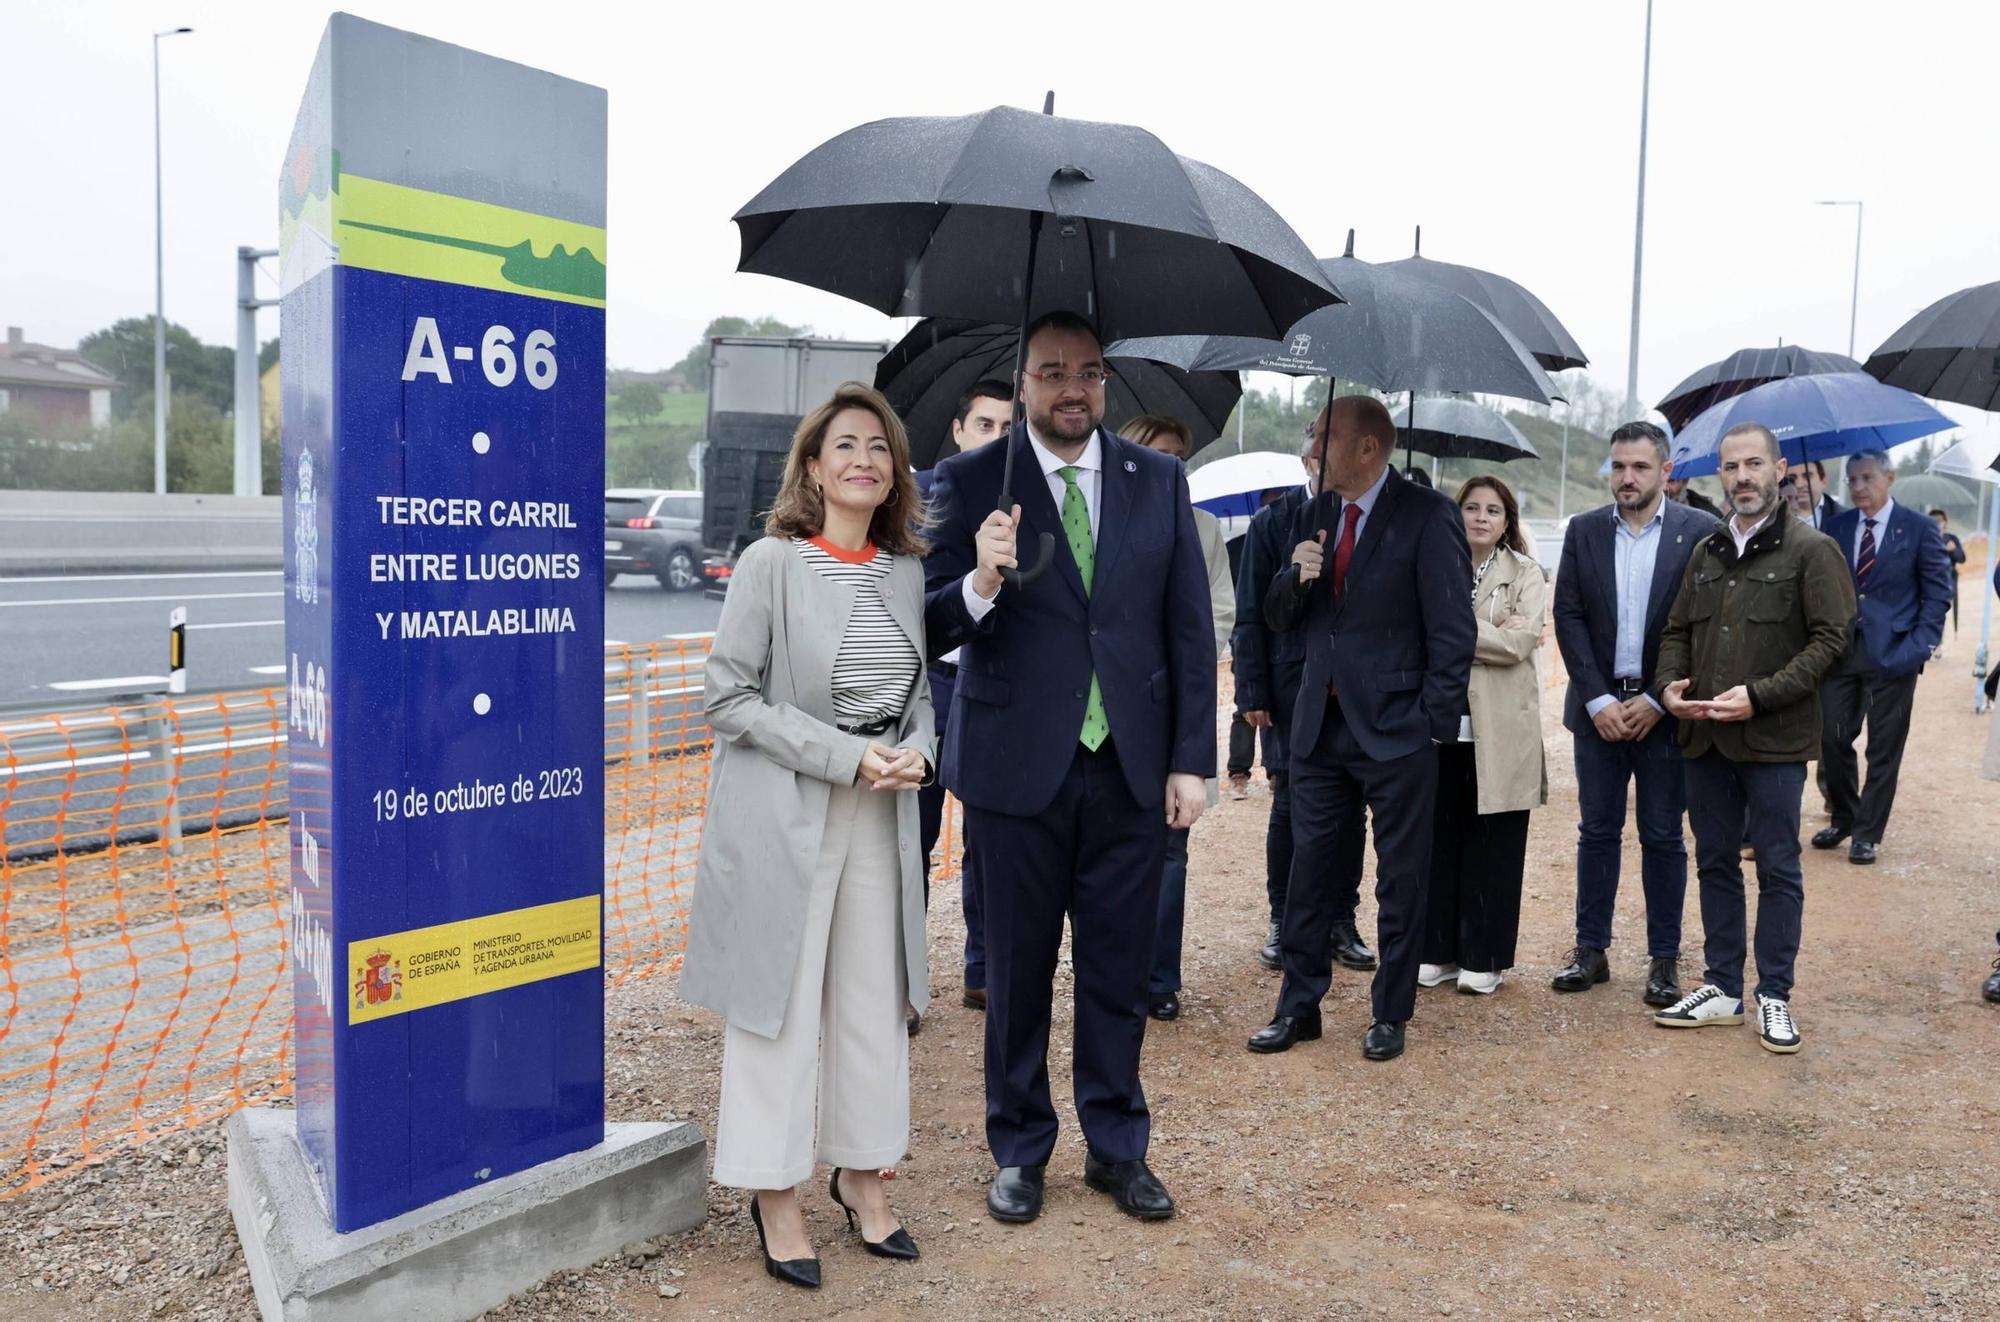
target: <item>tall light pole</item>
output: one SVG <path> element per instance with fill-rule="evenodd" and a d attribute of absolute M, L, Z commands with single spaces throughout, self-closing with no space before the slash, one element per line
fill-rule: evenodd
<path fill-rule="evenodd" d="M 1856 210 L 1856 229 L 1853 279 L 1850 309 L 1850 332 L 1848 344 L 1848 357 L 1853 358 L 1855 349 L 1855 333 L 1858 308 L 1858 284 L 1861 249 L 1864 203 L 1860 200 L 1821 200 L 1816 205 L 1825 206 L 1853 206 Z"/>
<path fill-rule="evenodd" d="M 159 45 L 161 38 L 190 33 L 194 30 L 189 26 L 153 33 L 153 74 L 155 110 L 156 220 L 156 314 L 154 328 L 154 384 L 155 390 L 154 493 L 166 493 L 166 447 L 167 387 L 165 355 L 164 281 L 163 266 L 163 206 Z"/>
<path fill-rule="evenodd" d="M 1627 399 L 1628 409 L 1636 413 L 1638 406 L 1638 379 L 1641 302 L 1641 280 L 1643 257 L 1643 226 L 1645 199 L 1647 138 L 1650 91 L 1650 57 L 1653 3 L 1649 0 L 1647 4 L 1642 73 L 1642 98 L 1635 228 L 1634 266 L 1628 365 Z"/>

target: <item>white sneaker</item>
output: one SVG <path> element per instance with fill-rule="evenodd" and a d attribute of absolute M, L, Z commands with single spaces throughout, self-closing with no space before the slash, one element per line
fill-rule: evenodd
<path fill-rule="evenodd" d="M 1419 968 L 1418 983 L 1424 987 L 1437 987 L 1460 977 L 1460 970 L 1456 964 L 1438 964 L 1422 963 Z"/>
<path fill-rule="evenodd" d="M 1476 972 L 1462 969 L 1457 976 L 1457 989 L 1462 993 L 1489 995 L 1498 989 L 1502 982 L 1502 974 L 1498 972 Z"/>
<path fill-rule="evenodd" d="M 1674 1004 L 1655 1013 L 1654 1021 L 1661 1026 L 1687 1028 L 1720 1025 L 1741 1025 L 1744 1020 L 1744 1007 L 1741 999 L 1729 997 L 1714 985 L 1704 983 Z"/>
<path fill-rule="evenodd" d="M 1801 1038 L 1790 1012 L 1788 1001 L 1760 995 L 1756 997 L 1758 1030 L 1760 1043 L 1766 1050 L 1780 1054 L 1791 1054 L 1800 1051 Z"/>

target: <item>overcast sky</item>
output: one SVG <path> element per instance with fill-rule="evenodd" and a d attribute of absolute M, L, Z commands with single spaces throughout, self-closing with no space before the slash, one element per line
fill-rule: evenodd
<path fill-rule="evenodd" d="M 848 126 L 882 116 L 966 113 L 1000 103 L 1034 108 L 1053 86 L 1061 113 L 1142 124 L 1179 151 L 1224 168 L 1267 198 L 1320 254 L 1336 256 L 1351 225 L 1365 260 L 1402 258 L 1421 223 L 1426 256 L 1498 270 L 1538 292 L 1587 351 L 1597 382 L 1622 391 L 1627 366 L 1644 0 L 1429 3 L 976 7 L 900 3 L 524 4 L 356 0 L 351 12 L 607 87 L 610 94 L 609 358 L 615 366 L 662 367 L 678 358 L 712 316 L 773 314 L 833 335 L 889 337 L 897 326 L 858 304 L 767 278 L 738 275 L 732 212 L 799 155 Z M 1661 0 L 1655 18 L 1640 388 L 1650 402 L 1694 368 L 1739 347 L 1785 342 L 1846 351 L 1855 210 L 1815 207 L 1822 197 L 1867 201 L 1856 346 L 1860 357 L 1932 299 L 2000 276 L 2000 179 L 1988 167 L 2000 6 L 1980 0 Z M 198 31 L 163 42 L 167 313 L 209 342 L 233 343 L 234 248 L 275 245 L 278 168 L 327 10 L 297 2 L 12 3 L 0 4 L 0 79 L 9 121 L 0 196 L 0 320 L 57 345 L 153 306 L 151 32 L 186 23 Z"/>

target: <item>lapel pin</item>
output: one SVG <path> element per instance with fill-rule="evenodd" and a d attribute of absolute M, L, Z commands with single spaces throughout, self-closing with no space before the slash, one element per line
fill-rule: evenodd
<path fill-rule="evenodd" d="M 1128 473 L 1135 473 L 1137 470 L 1137 465 L 1135 461 L 1128 459 L 1123 462 L 1123 469 Z"/>

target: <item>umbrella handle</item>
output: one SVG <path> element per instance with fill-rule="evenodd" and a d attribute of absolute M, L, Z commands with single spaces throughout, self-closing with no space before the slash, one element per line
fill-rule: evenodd
<path fill-rule="evenodd" d="M 1054 534 L 1044 531 L 1039 536 L 1039 546 L 1034 562 L 1025 568 L 1003 568 L 1001 572 L 1003 579 L 1009 586 L 1020 588 L 1032 583 L 1046 572 L 1052 562 L 1055 546 Z M 1003 496 L 1002 509 L 1011 508 L 1011 502 Z"/>

